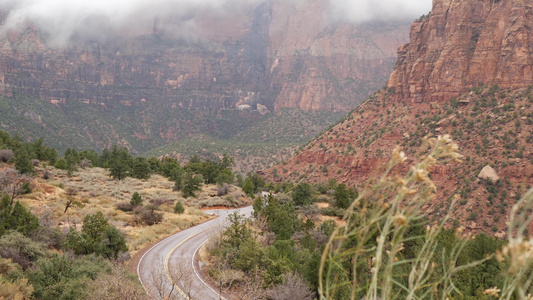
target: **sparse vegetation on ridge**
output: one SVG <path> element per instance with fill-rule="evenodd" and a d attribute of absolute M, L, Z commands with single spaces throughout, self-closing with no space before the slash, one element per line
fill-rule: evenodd
<path fill-rule="evenodd" d="M 423 142 L 422 158 L 403 174 L 405 161 L 411 161 L 398 147 L 394 150 L 391 160 L 383 172 L 361 188 L 360 192 L 352 196 L 346 209 L 340 208 L 344 217 L 342 221 L 324 221 L 315 205 L 300 200 L 301 190 L 307 191 L 307 185 L 301 184 L 293 188 L 294 199 L 280 192 L 282 186 L 269 183 L 265 187 L 278 190 L 277 196 L 257 197 L 254 203 L 254 219 L 250 221 L 243 220 L 236 213 L 231 219 L 231 226 L 219 236 L 212 239 L 207 247 L 212 255 L 209 273 L 224 291 L 231 289 L 236 295 L 264 299 L 276 298 L 283 289 L 292 290 L 294 298 L 313 299 L 317 294 L 308 294 L 310 288 L 318 294 L 320 299 L 442 299 L 450 298 L 501 299 L 519 298 L 524 300 L 531 291 L 530 277 L 533 260 L 527 229 L 531 223 L 530 207 L 533 203 L 533 189 L 512 209 L 509 231 L 517 233 L 510 235 L 507 242 L 483 234 L 475 235 L 465 232 L 465 227 L 452 221 L 450 215 L 461 196 L 455 195 L 446 205 L 447 214 L 438 221 L 432 221 L 426 211 L 440 186 L 433 182 L 431 172 L 436 166 L 459 160 L 458 147 L 447 135 Z M 347 188 L 333 180 L 326 184 L 317 184 L 306 196 L 311 202 L 324 201 L 323 195 L 332 195 L 327 201 L 334 203 L 335 190 Z M 288 280 L 293 276 L 305 280 L 297 284 Z M 302 204 L 296 206 L 295 199 Z M 258 285 L 263 288 L 250 289 Z"/>
<path fill-rule="evenodd" d="M 208 160 L 194 159 L 183 167 L 174 159 L 134 159 L 125 148 L 106 149 L 100 154 L 93 151 L 78 151 L 68 148 L 64 157 L 58 158 L 55 149 L 45 147 L 42 140 L 32 143 L 25 143 L 11 137 L 7 133 L 0 131 L 0 149 L 2 153 L 0 170 L 0 297 L 12 297 L 48 299 L 86 299 L 97 293 L 104 298 L 122 292 L 131 299 L 143 299 L 145 296 L 135 277 L 131 277 L 119 263 L 129 259 L 129 253 L 133 253 L 148 244 L 178 230 L 187 228 L 209 218 L 198 209 L 205 206 L 223 205 L 232 207 L 246 204 L 248 200 L 240 189 L 232 185 L 234 177 L 231 171 L 232 159 L 224 156 L 219 162 Z M 182 173 L 189 174 L 205 174 L 205 184 L 197 193 L 197 197 L 184 199 L 181 192 L 175 190 L 175 181 Z M 105 295 L 95 292 L 96 284 L 111 274 L 122 279 L 122 284 L 108 285 Z M 26 170 L 26 174 L 21 174 L 15 167 Z M 23 158 L 24 164 L 15 164 Z M 109 168 L 92 167 L 98 165 Z M 221 187 L 224 193 L 219 195 Z"/>
<path fill-rule="evenodd" d="M 531 87 L 514 90 L 504 89 L 495 85 L 476 88 L 449 101 L 407 103 L 391 100 L 392 91 L 382 89 L 358 107 L 338 124 L 333 126 L 302 149 L 291 159 L 265 172 L 269 180 L 282 181 L 290 180 L 295 181 L 324 182 L 330 177 L 336 178 L 351 187 L 368 179 L 376 168 L 387 161 L 390 155 L 387 150 L 399 144 L 412 157 L 417 157 L 416 152 L 426 134 L 440 135 L 449 134 L 456 140 L 465 156 L 465 162 L 460 166 L 441 166 L 435 177 L 436 182 L 446 182 L 431 207 L 434 212 L 431 217 L 438 219 L 445 213 L 442 201 L 447 200 L 457 191 L 462 196 L 454 210 L 454 217 L 464 222 L 468 230 L 491 233 L 500 237 L 504 235 L 506 218 L 510 205 L 531 187 L 533 162 L 529 145 L 533 140 L 530 136 L 533 131 L 533 121 L 529 121 L 533 102 Z M 491 166 L 501 179 L 494 182 L 478 179 L 479 172 L 486 166 Z M 324 173 L 325 164 L 328 172 Z"/>

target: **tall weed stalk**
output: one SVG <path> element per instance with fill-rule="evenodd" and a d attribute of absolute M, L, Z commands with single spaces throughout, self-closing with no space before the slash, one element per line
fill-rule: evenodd
<path fill-rule="evenodd" d="M 346 224 L 337 228 L 331 236 L 322 255 L 319 273 L 319 299 L 446 299 L 462 294 L 454 284 L 453 278 L 455 274 L 491 259 L 494 255 L 470 263 L 460 264 L 459 255 L 466 245 L 470 236 L 463 233 L 462 226 L 454 231 L 459 240 L 448 250 L 439 247 L 439 234 L 444 231 L 457 197 L 453 197 L 446 215 L 437 222 L 429 222 L 426 213 L 437 189 L 429 174 L 437 165 L 460 161 L 461 155 L 457 152 L 458 147 L 447 134 L 436 138 L 426 138 L 422 150 L 425 154 L 409 170 L 404 177 L 396 175 L 398 166 L 406 161 L 405 154 L 398 148 L 394 149 L 392 157 L 388 163 L 384 172 L 372 185 L 364 189 L 347 210 L 344 217 Z M 509 300 L 516 295 L 523 299 L 527 299 L 527 290 L 533 282 L 533 274 L 530 270 L 533 262 L 533 243 L 523 238 L 527 226 L 533 219 L 533 190 L 531 190 L 512 208 L 509 226 L 509 244 L 496 254 L 496 258 L 508 265 L 503 286 L 501 290 L 496 287 L 486 290 L 485 294 Z"/>

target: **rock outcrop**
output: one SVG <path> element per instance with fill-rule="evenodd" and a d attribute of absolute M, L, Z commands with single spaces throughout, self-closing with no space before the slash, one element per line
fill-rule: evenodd
<path fill-rule="evenodd" d="M 489 180 L 494 183 L 498 181 L 500 178 L 496 172 L 491 166 L 487 165 L 481 170 L 477 177 L 481 179 L 488 180 Z"/>
<path fill-rule="evenodd" d="M 393 99 L 416 102 L 447 100 L 476 87 L 496 84 L 505 88 L 520 88 L 533 84 L 533 57 L 532 53 L 533 37 L 533 10 L 531 0 L 487 0 L 434 0 L 430 16 L 414 22 L 411 27 L 410 42 L 399 49 L 396 67 L 389 80 L 387 86 L 397 91 Z"/>

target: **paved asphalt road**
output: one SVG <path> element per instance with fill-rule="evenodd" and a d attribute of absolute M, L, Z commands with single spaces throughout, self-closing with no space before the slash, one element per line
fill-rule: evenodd
<path fill-rule="evenodd" d="M 137 267 L 137 273 L 142 284 L 151 299 L 196 299 L 200 300 L 219 299 L 225 299 L 203 281 L 198 274 L 198 263 L 194 259 L 197 251 L 208 239 L 227 225 L 227 216 L 237 210 L 248 217 L 252 211 L 252 206 L 234 210 L 220 210 L 206 211 L 206 213 L 220 215 L 215 219 L 177 233 L 161 241 L 146 252 L 141 258 Z"/>

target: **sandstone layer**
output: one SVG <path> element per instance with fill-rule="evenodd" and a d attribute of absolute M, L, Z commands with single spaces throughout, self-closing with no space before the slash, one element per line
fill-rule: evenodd
<path fill-rule="evenodd" d="M 485 1 L 481 0 L 434 0 L 430 16 L 414 22 L 411 27 L 410 42 L 399 48 L 396 66 L 386 86 L 396 89 L 394 99 L 418 102 L 448 100 L 475 87 L 497 84 L 501 87 L 510 88 L 526 87 L 533 84 L 533 57 L 532 53 L 533 43 L 533 10 L 531 1 L 524 0 Z"/>
<path fill-rule="evenodd" d="M 435 218 L 446 212 L 445 208 L 454 194 L 461 195 L 460 204 L 452 213 L 470 229 L 503 235 L 509 207 L 533 184 L 533 83 L 531 71 L 533 64 L 532 3 L 527 1 L 436 0 L 430 16 L 412 23 L 409 44 L 400 47 L 398 61 L 385 89 L 381 90 L 359 106 L 343 120 L 312 141 L 289 160 L 263 173 L 269 179 L 280 182 L 286 180 L 326 182 L 330 177 L 354 187 L 364 185 L 367 180 L 378 177 L 391 156 L 393 147 L 400 146 L 410 159 L 396 173 L 401 174 L 409 170 L 409 165 L 424 153 L 421 149 L 425 136 L 451 135 L 458 144 L 460 153 L 464 155 L 462 163 L 448 163 L 433 170 L 431 176 L 438 188 L 431 210 Z M 499 175 L 499 180 L 479 180 L 478 175 L 487 164 Z"/>
<path fill-rule="evenodd" d="M 78 101 L 108 104 L 110 102 L 133 105 L 141 101 L 169 101 L 182 108 L 215 109 L 235 109 L 239 106 L 260 104 L 272 110 L 284 108 L 297 108 L 308 110 L 348 111 L 384 84 L 394 65 L 397 47 L 407 41 L 408 23 L 340 24 L 332 23 L 324 12 L 328 4 L 327 0 L 315 0 L 307 2 L 273 0 L 220 17 L 206 12 L 198 18 L 194 39 L 186 41 L 172 36 L 170 31 L 156 26 L 150 32 L 132 37 L 126 37 L 104 42 L 76 42 L 65 48 L 51 47 L 37 29 L 31 26 L 22 31 L 9 33 L 0 38 L 0 94 L 10 97 L 17 93 L 54 102 Z"/>

